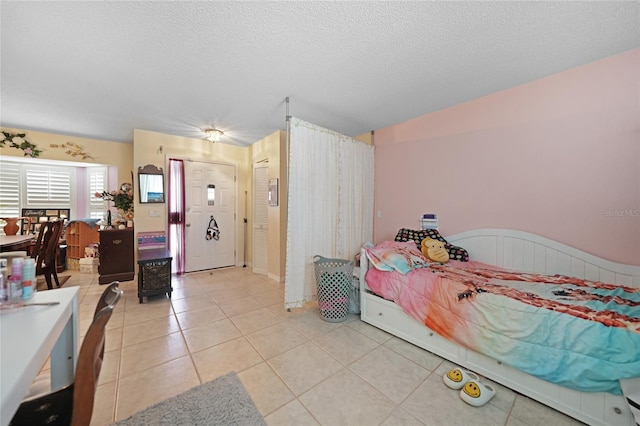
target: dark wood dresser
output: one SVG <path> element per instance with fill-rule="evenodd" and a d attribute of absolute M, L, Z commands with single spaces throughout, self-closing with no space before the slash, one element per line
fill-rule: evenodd
<path fill-rule="evenodd" d="M 134 261 L 134 237 L 133 228 L 127 228 L 125 229 L 112 229 L 99 231 L 99 238 L 100 242 L 99 251 L 99 284 L 108 284 L 114 281 L 130 281 L 134 279 L 135 272 Z"/>

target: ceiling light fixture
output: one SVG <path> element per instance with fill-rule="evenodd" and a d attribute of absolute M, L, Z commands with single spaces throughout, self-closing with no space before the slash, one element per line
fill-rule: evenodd
<path fill-rule="evenodd" d="M 224 135 L 224 132 L 218 129 L 213 128 L 209 128 L 204 130 L 206 136 L 207 134 L 206 139 L 212 142 L 216 142 L 220 141 L 222 135 Z"/>

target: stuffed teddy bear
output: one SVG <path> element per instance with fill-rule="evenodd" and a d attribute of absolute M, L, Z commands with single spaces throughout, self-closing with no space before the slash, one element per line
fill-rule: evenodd
<path fill-rule="evenodd" d="M 425 257 L 436 262 L 445 263 L 449 261 L 449 255 L 445 247 L 445 242 L 429 238 L 424 238 L 421 243 L 421 250 Z"/>

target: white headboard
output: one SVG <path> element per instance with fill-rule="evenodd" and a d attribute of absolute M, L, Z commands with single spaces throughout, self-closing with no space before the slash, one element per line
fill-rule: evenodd
<path fill-rule="evenodd" d="M 466 249 L 469 253 L 470 259 L 498 266 L 521 271 L 545 274 L 558 274 L 590 280 L 624 285 L 640 289 L 640 266 L 622 264 L 606 260 L 550 239 L 522 231 L 503 229 L 478 229 L 445 237 L 450 243 Z"/>

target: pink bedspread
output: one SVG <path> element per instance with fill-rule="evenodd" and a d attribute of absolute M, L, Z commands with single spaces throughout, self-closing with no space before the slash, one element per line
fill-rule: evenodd
<path fill-rule="evenodd" d="M 401 306 L 406 313 L 421 322 L 444 337 L 457 341 L 463 345 L 469 338 L 468 332 L 460 313 L 462 306 L 458 299 L 458 294 L 465 294 L 468 290 L 467 286 L 460 282 L 452 281 L 447 282 L 446 291 L 442 283 L 443 276 L 435 274 L 435 269 L 431 268 L 416 269 L 406 275 L 396 272 L 389 272 L 371 268 L 366 275 L 367 284 L 374 293 Z M 468 262 L 448 261 L 448 268 L 458 268 L 462 270 L 466 268 L 482 268 L 488 265 L 473 261 Z"/>

